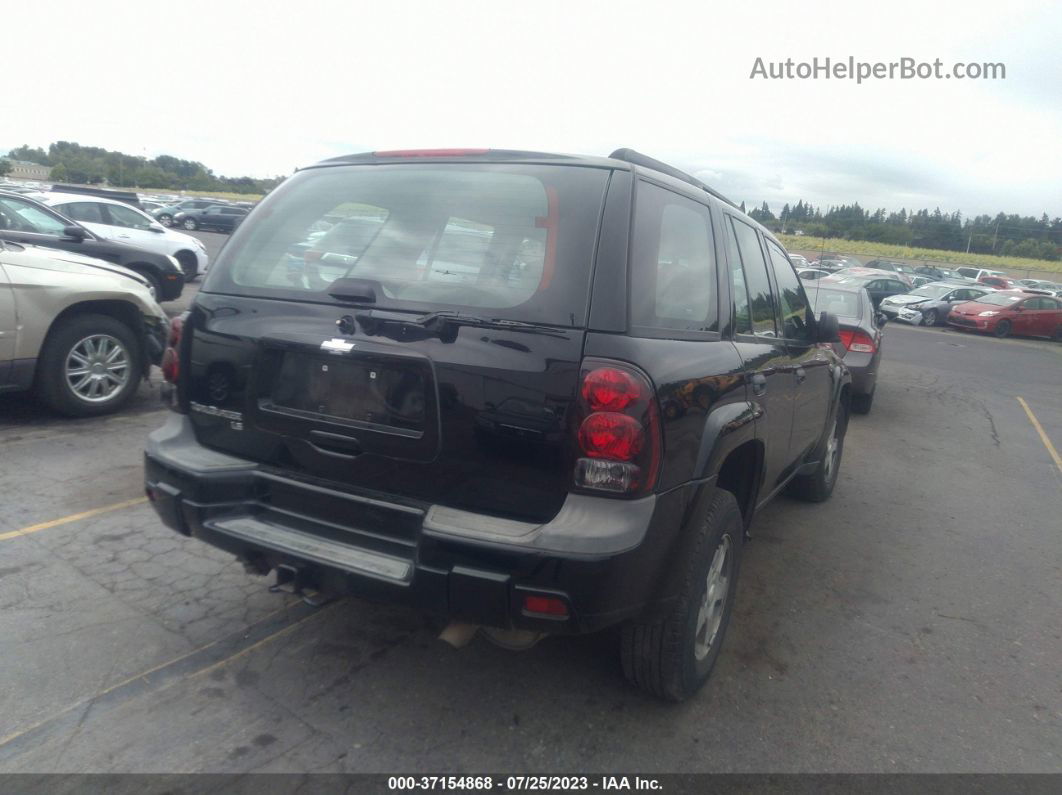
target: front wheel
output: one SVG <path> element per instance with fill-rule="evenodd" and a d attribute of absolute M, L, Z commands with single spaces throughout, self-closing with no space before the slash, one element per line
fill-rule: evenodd
<path fill-rule="evenodd" d="M 199 225 L 194 218 L 186 218 L 182 223 L 183 228 L 190 231 L 194 231 L 198 229 Z"/>
<path fill-rule="evenodd" d="M 168 227 L 173 227 L 173 219 L 171 215 L 167 214 L 161 214 L 157 219 L 163 226 Z"/>
<path fill-rule="evenodd" d="M 134 396 L 143 372 L 140 346 L 134 333 L 128 326 L 109 316 L 92 314 L 70 317 L 51 331 L 42 351 L 36 382 L 37 389 L 43 400 L 56 411 L 75 417 L 97 416 L 118 410 Z"/>
<path fill-rule="evenodd" d="M 682 701 L 695 694 L 708 678 L 717 659 L 731 614 L 739 569 L 744 526 L 736 498 L 729 492 L 716 488 L 682 571 L 682 583 L 678 601 L 668 615 L 652 621 L 633 622 L 622 629 L 621 658 L 624 674 L 631 683 L 660 698 L 672 701 Z"/>
<path fill-rule="evenodd" d="M 811 474 L 794 476 L 786 491 L 795 498 L 810 502 L 823 502 L 831 496 L 839 472 L 848 420 L 847 406 L 844 401 L 839 401 L 831 429 L 827 438 L 818 451 L 819 460 L 815 470 Z"/>
<path fill-rule="evenodd" d="M 1005 319 L 999 321 L 995 327 L 994 334 L 997 338 L 1004 338 L 1010 335 L 1012 327 L 1010 321 Z"/>
<path fill-rule="evenodd" d="M 938 314 L 936 310 L 930 309 L 923 314 L 923 325 L 928 326 L 936 326 L 938 321 Z"/>

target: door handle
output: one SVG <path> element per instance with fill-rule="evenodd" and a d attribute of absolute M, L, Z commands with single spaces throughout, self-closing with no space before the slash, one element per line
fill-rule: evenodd
<path fill-rule="evenodd" d="M 807 376 L 806 372 L 803 367 L 799 367 L 795 370 L 796 380 L 798 385 L 804 382 Z"/>
<path fill-rule="evenodd" d="M 761 373 L 755 373 L 750 377 L 750 382 L 754 396 L 761 396 L 765 394 L 767 387 L 767 378 Z"/>

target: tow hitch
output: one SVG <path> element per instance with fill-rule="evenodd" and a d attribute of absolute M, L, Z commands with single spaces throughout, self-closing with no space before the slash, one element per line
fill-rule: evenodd
<path fill-rule="evenodd" d="M 283 564 L 276 566 L 276 580 L 274 584 L 269 586 L 269 592 L 274 593 L 289 593 L 299 597 L 307 604 L 315 607 L 319 607 L 331 601 L 332 597 L 319 590 L 305 569 Z"/>

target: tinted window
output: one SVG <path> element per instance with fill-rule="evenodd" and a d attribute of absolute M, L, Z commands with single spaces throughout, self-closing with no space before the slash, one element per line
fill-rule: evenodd
<path fill-rule="evenodd" d="M 811 326 L 808 320 L 808 301 L 799 280 L 784 253 L 768 240 L 767 247 L 774 271 L 777 288 L 783 337 L 796 340 L 808 340 L 811 336 Z"/>
<path fill-rule="evenodd" d="M 412 163 L 375 166 L 338 166 L 300 171 L 269 196 L 256 221 L 240 224 L 208 275 L 203 290 L 334 302 L 327 289 L 339 277 L 371 281 L 379 308 L 420 310 L 476 308 L 481 315 L 576 326 L 585 322 L 590 272 L 608 171 L 604 169 L 523 164 L 450 163 L 436 164 Z M 332 228 L 322 236 L 321 229 L 336 221 L 361 224 L 361 232 L 344 237 Z"/>
<path fill-rule="evenodd" d="M 660 187 L 642 181 L 638 187 L 632 249 L 632 272 L 631 311 L 633 325 L 682 330 L 703 331 L 715 330 L 717 317 L 709 211 L 706 207 Z"/>
<path fill-rule="evenodd" d="M 14 198 L 2 197 L 0 201 L 0 229 L 7 229 L 24 232 L 57 235 L 62 235 L 64 229 L 67 224 L 55 216 L 32 204 Z"/>
<path fill-rule="evenodd" d="M 730 218 L 742 264 L 751 311 L 753 332 L 760 335 L 776 336 L 774 304 L 767 272 L 767 267 L 756 230 L 747 224 L 734 218 Z"/>
<path fill-rule="evenodd" d="M 150 228 L 151 224 L 149 219 L 128 207 L 116 205 L 107 205 L 106 209 L 113 225 L 135 229 L 145 230 Z"/>
<path fill-rule="evenodd" d="M 103 216 L 99 204 L 94 202 L 75 202 L 73 203 L 59 205 L 55 208 L 61 213 L 74 220 L 92 223 L 106 224 L 107 222 Z"/>
<path fill-rule="evenodd" d="M 748 293 L 739 252 L 737 246 L 736 239 L 732 226 L 725 235 L 730 272 L 731 288 L 734 316 L 734 334 L 752 334 L 751 316 L 748 299 Z"/>

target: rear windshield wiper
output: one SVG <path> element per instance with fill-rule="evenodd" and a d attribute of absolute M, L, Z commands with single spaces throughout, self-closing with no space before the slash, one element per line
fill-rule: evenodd
<path fill-rule="evenodd" d="M 382 326 L 390 324 L 420 328 L 432 334 L 436 334 L 445 339 L 456 337 L 456 331 L 458 326 L 468 326 L 548 335 L 567 339 L 567 335 L 564 329 L 538 323 L 485 317 L 448 310 L 441 310 L 418 316 L 410 316 L 376 310 L 371 310 L 356 314 L 357 321 L 366 333 L 375 335 Z"/>

